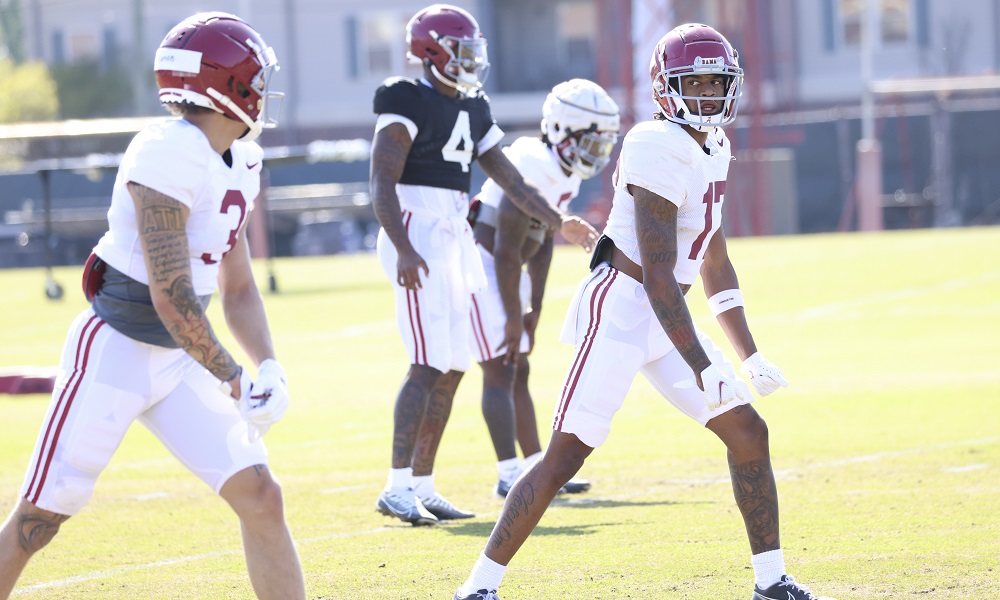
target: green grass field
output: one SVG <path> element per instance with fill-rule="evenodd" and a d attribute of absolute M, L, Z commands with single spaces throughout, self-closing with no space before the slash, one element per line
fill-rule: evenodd
<path fill-rule="evenodd" d="M 759 348 L 784 370 L 792 386 L 754 403 L 769 425 L 782 509 L 782 539 L 789 571 L 816 591 L 839 598 L 1000 599 L 1000 228 L 733 239 L 729 241 Z M 457 504 L 480 515 L 471 521 L 418 530 L 373 511 L 390 459 L 392 404 L 407 362 L 394 327 L 390 290 L 373 255 L 276 261 L 280 294 L 265 296 L 278 351 L 290 377 L 293 407 L 267 437 L 272 465 L 285 490 L 288 519 L 299 547 L 310 598 L 450 599 L 482 548 L 502 505 L 490 496 L 495 460 L 479 407 L 480 374 L 475 366 L 463 381 L 439 455 L 436 483 Z M 640 377 L 616 420 L 609 440 L 582 469 L 595 486 L 585 495 L 556 501 L 509 569 L 500 595 L 506 600 L 585 598 L 747 599 L 753 578 L 742 520 L 734 505 L 722 444 L 668 405 Z M 178 465 L 148 432 L 136 424 L 102 477 L 89 507 L 65 524 L 54 542 L 29 564 L 13 597 L 40 599 L 119 598 L 251 598 L 236 520 L 221 500 Z M 60 303 L 45 300 L 40 270 L 1 271 L 0 365 L 55 365 L 68 323 L 85 304 L 78 287 L 78 268 L 54 271 L 68 293 Z M 563 247 L 556 254 L 533 363 L 533 390 L 541 426 L 545 432 L 573 351 L 556 339 L 566 306 L 588 259 L 579 249 Z M 6 515 L 15 501 L 48 397 L 0 395 L 0 510 Z M 696 323 L 727 348 L 724 336 L 711 318 L 699 289 L 689 295 Z M 267 281 L 264 265 L 258 263 L 258 281 Z M 223 328 L 217 303 L 212 318 Z"/>

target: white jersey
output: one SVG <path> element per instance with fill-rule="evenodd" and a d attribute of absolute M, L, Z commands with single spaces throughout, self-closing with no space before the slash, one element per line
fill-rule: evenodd
<path fill-rule="evenodd" d="M 638 124 L 626 135 L 613 179 L 615 191 L 612 208 L 604 234 L 611 238 L 619 249 L 635 263 L 641 265 L 636 229 L 634 200 L 627 190 L 629 184 L 644 188 L 677 205 L 677 237 L 678 255 L 674 275 L 679 284 L 693 284 L 698 276 L 709 241 L 721 225 L 722 208 L 729 166 L 732 159 L 731 147 L 722 129 L 718 128 L 709 133 L 705 148 L 701 147 L 680 125 L 669 121 L 654 120 Z"/>
<path fill-rule="evenodd" d="M 562 212 L 566 212 L 570 201 L 578 195 L 581 181 L 580 177 L 575 174 L 566 175 L 553 149 L 536 137 L 520 137 L 509 146 L 503 149 L 504 153 L 517 169 L 524 179 L 536 186 L 544 197 L 555 207 Z M 487 179 L 478 197 L 483 204 L 498 208 L 504 192 L 492 179 Z"/>
<path fill-rule="evenodd" d="M 202 130 L 186 121 L 178 118 L 164 120 L 148 127 L 134 137 L 123 157 L 113 189 L 111 207 L 108 213 L 109 229 L 96 246 L 95 253 L 108 264 L 135 280 L 148 285 L 149 279 L 139 239 L 134 203 L 127 189 L 127 182 L 134 182 L 157 191 L 184 204 L 191 210 L 186 224 L 194 291 L 200 297 L 216 291 L 219 261 L 232 248 L 260 190 L 260 174 L 263 151 L 256 143 L 236 141 L 231 148 L 232 167 L 212 148 Z"/>

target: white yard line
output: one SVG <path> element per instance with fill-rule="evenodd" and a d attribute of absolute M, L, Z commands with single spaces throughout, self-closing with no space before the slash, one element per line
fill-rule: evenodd
<path fill-rule="evenodd" d="M 974 276 L 937 282 L 930 284 L 870 294 L 849 300 L 821 305 L 808 308 L 801 311 L 796 315 L 799 320 L 808 320 L 825 317 L 851 309 L 877 304 L 897 302 L 928 294 L 951 291 L 984 284 L 1000 279 L 1000 271 L 993 271 Z"/>
<path fill-rule="evenodd" d="M 154 562 L 99 571 L 31 585 L 15 589 L 12 596 L 17 596 L 40 590 L 111 577 L 127 573 L 153 569 L 237 554 L 242 554 L 242 548 L 196 555 L 184 556 Z M 949 449 L 955 447 L 992 445 L 1000 442 L 1000 436 L 995 436 L 864 455 L 835 460 L 810 464 L 803 467 L 775 471 L 776 478 L 784 478 L 803 471 L 812 471 L 851 464 L 877 462 L 888 459 Z M 378 534 L 397 529 L 393 527 L 381 527 L 373 529 L 342 534 L 336 534 L 302 539 L 297 541 L 299 545 Z M 722 484 L 731 485 L 731 479 L 727 478 L 676 479 L 666 480 L 670 484 L 701 485 Z M 662 486 L 625 496 L 590 498 L 582 502 L 592 502 L 620 498 L 629 498 L 660 490 Z M 945 469 L 949 472 L 957 472 L 983 469 L 989 466 L 977 464 L 968 466 Z M 321 493 L 335 493 L 360 489 L 366 489 L 377 486 L 351 486 L 343 488 L 325 490 Z"/>

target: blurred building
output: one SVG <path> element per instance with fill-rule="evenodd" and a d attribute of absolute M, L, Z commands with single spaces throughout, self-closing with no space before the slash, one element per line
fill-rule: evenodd
<path fill-rule="evenodd" d="M 649 118 L 654 107 L 649 90 L 648 58 L 655 42 L 675 24 L 692 21 L 708 22 L 725 34 L 738 50 L 748 77 L 739 119 L 730 132 L 739 158 L 734 166 L 731 196 L 729 226 L 735 235 L 841 230 L 854 228 L 855 145 L 863 133 L 862 101 L 867 85 L 861 74 L 863 25 L 867 6 L 872 7 L 871 81 L 932 81 L 944 77 L 983 78 L 984 83 L 966 91 L 886 91 L 875 98 L 875 135 L 881 142 L 886 227 L 994 222 L 1000 218 L 1000 179 L 987 158 L 1000 152 L 995 136 L 968 144 L 963 133 L 1000 128 L 1000 97 L 988 78 L 1000 70 L 1000 0 L 499 0 L 451 0 L 476 15 L 487 37 L 492 67 L 486 87 L 501 126 L 512 136 L 536 131 L 545 94 L 555 84 L 571 77 L 588 77 L 607 87 L 621 104 L 626 124 Z M 287 92 L 280 128 L 262 136 L 263 145 L 300 145 L 317 139 L 370 138 L 374 122 L 371 93 L 386 76 L 419 74 L 419 68 L 406 63 L 404 25 L 426 2 L 407 0 L 63 0 L 19 0 L 26 56 L 54 64 L 90 59 L 108 66 L 124 66 L 131 75 L 131 116 L 161 114 L 149 65 L 163 35 L 182 18 L 204 9 L 234 12 L 252 23 L 273 46 L 282 65 L 273 86 Z M 293 165 L 272 169 L 271 185 L 365 182 L 369 166 L 364 162 L 334 165 Z M 596 222 L 607 211 L 609 172 L 601 179 L 587 182 L 574 208 L 588 211 Z M 28 152 L 38 156 L 67 151 L 65 145 L 32 143 Z M 70 147 L 76 156 L 89 150 L 79 139 Z M 128 136 L 119 136 L 110 145 L 126 144 Z"/>

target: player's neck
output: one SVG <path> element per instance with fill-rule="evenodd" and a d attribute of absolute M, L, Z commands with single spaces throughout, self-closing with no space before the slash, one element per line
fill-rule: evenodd
<path fill-rule="evenodd" d="M 202 130 L 214 150 L 222 156 L 230 148 L 235 140 L 241 137 L 247 129 L 246 125 L 218 113 L 186 114 L 184 119 Z"/>
<path fill-rule="evenodd" d="M 683 124 L 682 127 L 699 145 L 699 146 L 704 147 L 706 143 L 708 138 L 709 132 L 705 132 L 699 131 L 692 126 L 691 125 Z"/>

